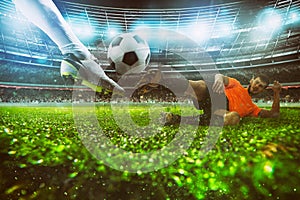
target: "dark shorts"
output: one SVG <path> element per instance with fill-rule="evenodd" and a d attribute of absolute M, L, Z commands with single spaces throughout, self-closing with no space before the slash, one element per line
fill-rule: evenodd
<path fill-rule="evenodd" d="M 223 116 L 212 115 L 213 112 L 219 109 L 225 110 L 229 110 L 229 105 L 228 100 L 225 94 L 221 94 L 215 93 L 212 91 L 212 87 L 214 83 L 215 82 L 205 80 L 206 86 L 207 84 L 207 89 L 205 93 L 205 95 L 201 101 L 197 101 L 199 100 L 193 98 L 193 103 L 196 108 L 200 110 L 203 110 L 203 114 L 196 116 L 177 116 L 178 120 L 176 121 L 180 122 L 181 121 L 186 124 L 199 125 L 223 125 Z M 162 84 L 170 86 L 169 89 L 173 91 L 177 97 L 179 93 L 180 94 L 184 95 L 184 93 L 187 89 L 189 85 L 189 81 L 185 79 L 175 79 L 177 78 L 171 79 L 170 78 L 163 80 L 166 82 Z"/>
<path fill-rule="evenodd" d="M 205 82 L 207 86 L 207 90 L 204 97 L 203 97 L 201 101 L 196 100 L 198 99 L 193 99 L 193 103 L 196 108 L 200 110 L 203 110 L 205 115 L 209 115 L 207 116 L 210 117 L 212 112 L 219 109 L 223 109 L 228 110 L 228 101 L 225 95 L 226 94 L 218 94 L 213 92 L 212 89 L 214 82 L 205 80 Z M 157 90 L 163 88 L 167 89 L 174 94 L 175 97 L 180 97 L 184 96 L 187 89 L 189 85 L 189 80 L 184 78 L 162 78 L 157 84 L 148 84 L 141 87 L 148 87 L 150 88 L 146 89 L 148 92 L 152 92 L 155 88 Z M 152 86 L 156 85 L 156 87 Z"/>
<path fill-rule="evenodd" d="M 212 89 L 214 82 L 205 80 L 205 82 L 207 86 L 207 90 L 205 94 L 205 95 L 201 101 L 196 100 L 198 99 L 193 99 L 194 106 L 198 109 L 204 111 L 204 113 L 210 116 L 213 110 L 223 109 L 228 110 L 228 100 L 225 94 L 218 94 L 213 92 Z M 167 78 L 161 80 L 160 84 L 168 88 L 169 89 L 178 97 L 182 95 L 183 96 L 189 85 L 189 81 L 187 79 L 179 78 Z"/>
<path fill-rule="evenodd" d="M 209 118 L 211 115 L 215 110 L 222 109 L 228 110 L 229 108 L 229 103 L 227 98 L 225 94 L 224 93 L 220 94 L 216 93 L 212 91 L 213 82 L 206 81 L 207 89 L 204 97 L 203 100 L 199 101 L 195 99 L 193 99 L 194 106 L 198 109 L 203 111 L 206 116 L 207 114 Z"/>

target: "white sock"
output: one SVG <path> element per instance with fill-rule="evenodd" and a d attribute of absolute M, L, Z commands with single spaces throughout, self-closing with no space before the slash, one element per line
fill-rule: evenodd
<path fill-rule="evenodd" d="M 82 59 L 90 58 L 91 55 L 87 48 L 83 45 L 71 29 L 69 25 L 65 20 L 56 6 L 51 0 L 13 0 L 16 6 L 17 10 L 21 11 L 23 15 L 27 17 L 31 22 L 37 26 L 42 30 L 56 43 L 63 54 L 69 53 L 73 53 L 77 58 Z"/>

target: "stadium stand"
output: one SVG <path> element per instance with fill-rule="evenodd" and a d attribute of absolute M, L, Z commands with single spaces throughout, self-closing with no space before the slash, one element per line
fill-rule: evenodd
<path fill-rule="evenodd" d="M 142 22 L 155 30 L 162 27 L 169 30 L 186 31 L 192 23 L 202 23 L 209 24 L 209 37 L 204 43 L 197 43 L 197 47 L 179 45 L 174 49 L 166 44 L 157 42 L 155 35 L 148 39 L 151 49 L 151 62 L 147 69 L 158 68 L 167 76 L 173 76 L 174 72 L 181 73 L 188 79 L 200 79 L 211 70 L 217 70 L 226 75 L 237 78 L 242 84 L 246 85 L 248 80 L 256 73 L 264 73 L 281 82 L 286 90 L 283 94 L 283 98 L 289 94 L 295 101 L 299 101 L 300 49 L 300 21 L 293 21 L 289 14 L 298 11 L 300 6 L 300 1 L 286 1 L 282 0 L 256 1 L 245 3 L 238 1 L 223 4 L 185 8 L 155 9 L 135 9 L 108 7 L 56 0 L 55 2 L 65 18 L 75 27 L 79 27 L 87 23 L 93 31 L 93 36 L 87 39 L 83 38 L 82 40 L 95 56 L 100 59 L 109 76 L 115 78 L 114 70 L 110 69 L 106 57 L 107 47 L 111 39 L 108 33 L 109 28 L 118 26 L 121 32 L 132 31 L 138 22 Z M 21 16 L 16 10 L 11 0 L 2 0 L 0 4 L 0 68 L 1 72 L 0 77 L 1 102 L 11 101 L 16 102 L 33 97 L 32 101 L 67 101 L 71 99 L 72 87 L 61 78 L 59 72 L 60 63 L 62 56 L 55 44 L 41 31 Z M 258 30 L 255 19 L 257 19 L 261 10 L 269 8 L 275 9 L 279 13 L 284 16 L 280 30 L 274 30 L 266 37 L 251 39 L 251 35 Z M 220 28 L 223 23 L 229 24 L 231 28 L 228 36 L 222 36 Z M 184 44 L 185 37 L 170 38 L 169 40 L 182 40 L 179 44 Z M 98 101 L 106 101 L 107 94 L 100 94 Z M 191 60 L 183 59 L 181 55 L 189 53 Z M 195 37 L 189 37 L 196 41 Z"/>

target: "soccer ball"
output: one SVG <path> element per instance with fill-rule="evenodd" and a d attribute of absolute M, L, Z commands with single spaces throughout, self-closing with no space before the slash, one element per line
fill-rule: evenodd
<path fill-rule="evenodd" d="M 148 44 L 142 37 L 135 33 L 124 33 L 117 36 L 113 39 L 109 45 L 108 50 L 107 57 L 111 66 L 115 69 L 118 74 L 133 73 L 139 73 L 144 70 L 149 63 L 150 59 L 150 49 Z"/>

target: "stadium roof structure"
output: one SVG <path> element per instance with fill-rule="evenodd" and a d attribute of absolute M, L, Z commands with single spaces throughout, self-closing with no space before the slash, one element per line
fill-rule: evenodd
<path fill-rule="evenodd" d="M 193 73 L 196 68 L 202 70 L 215 69 L 233 69 L 262 66 L 282 62 L 299 60 L 300 38 L 300 0 L 237 1 L 214 0 L 196 1 L 180 1 L 170 5 L 169 1 L 160 1 L 160 4 L 155 4 L 159 1 L 149 1 L 141 3 L 134 1 L 102 1 L 100 6 L 99 1 L 61 0 L 54 0 L 56 4 L 77 35 L 99 58 L 106 59 L 106 47 L 113 36 L 109 35 L 114 31 L 118 33 L 143 30 L 142 33 L 152 33 L 144 36 L 148 39 L 152 52 L 151 63 L 155 66 L 161 66 L 166 71 L 172 72 L 174 69 Z M 31 62 L 39 64 L 57 66 L 61 58 L 61 54 L 53 42 L 39 30 L 17 13 L 12 2 L 8 0 L 4 0 L 0 2 L 1 7 L 0 11 L 1 25 L 0 51 L 2 59 L 14 59 L 18 55 L 24 56 L 24 62 Z M 141 9 L 136 7 L 143 6 Z"/>
<path fill-rule="evenodd" d="M 232 0 L 200 0 L 202 1 L 196 0 L 180 0 L 176 1 L 170 0 L 149 0 L 145 1 L 135 0 L 125 0 L 121 1 L 115 0 L 100 0 L 102 1 L 94 0 L 87 0 L 89 1 L 81 0 L 72 0 L 72 2 L 77 3 L 93 5 L 100 6 L 118 8 L 123 8 L 128 9 L 126 8 L 145 9 L 161 9 L 188 8 L 204 6 L 213 5 L 217 5 L 229 3 L 232 3 Z M 254 4 L 258 4 L 262 5 L 269 2 L 269 0 L 243 0 L 243 3 Z"/>

